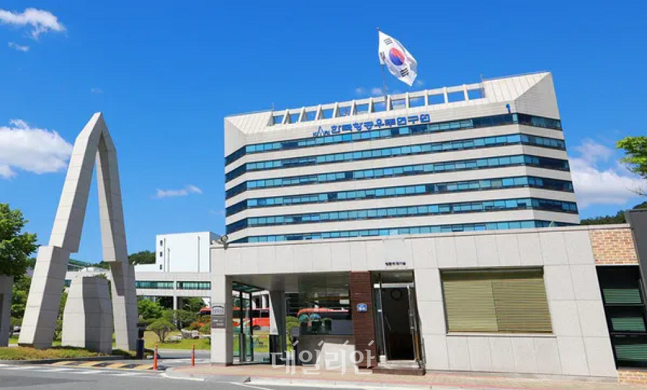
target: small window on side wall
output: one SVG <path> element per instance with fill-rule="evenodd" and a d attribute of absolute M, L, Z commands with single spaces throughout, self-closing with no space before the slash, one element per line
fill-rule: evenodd
<path fill-rule="evenodd" d="M 447 319 L 448 332 L 520 333 L 552 333 L 551 320 L 547 301 L 542 269 L 518 269 L 504 271 L 486 270 L 450 271 L 441 273 Z"/>

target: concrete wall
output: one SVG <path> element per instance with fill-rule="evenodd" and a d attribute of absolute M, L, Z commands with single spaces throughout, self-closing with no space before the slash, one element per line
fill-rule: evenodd
<path fill-rule="evenodd" d="M 8 346 L 8 342 L 10 325 L 12 295 L 13 281 L 13 277 L 0 275 L 0 347 Z"/>
<path fill-rule="evenodd" d="M 226 250 L 219 246 L 212 246 L 212 290 L 221 300 L 228 294 L 223 289 L 225 284 L 237 279 L 270 284 L 283 274 L 349 271 L 378 271 L 402 269 L 414 270 L 422 335 L 427 369 L 484 372 L 503 372 L 613 377 L 617 375 L 596 273 L 589 227 L 569 227 L 485 232 L 477 232 L 301 242 L 232 245 Z M 447 332 L 440 277 L 440 270 L 474 268 L 495 269 L 505 267 L 542 267 L 554 334 L 452 334 Z M 212 349 L 218 349 L 219 340 L 215 339 Z M 212 355 L 215 363 L 224 357 Z"/>

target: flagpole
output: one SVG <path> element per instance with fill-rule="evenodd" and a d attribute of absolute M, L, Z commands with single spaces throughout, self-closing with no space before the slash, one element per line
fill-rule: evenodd
<path fill-rule="evenodd" d="M 384 67 L 383 61 L 380 61 L 381 65 L 381 69 L 383 85 L 383 91 L 385 98 L 385 108 L 387 104 L 387 102 L 388 92 L 386 83 Z M 381 28 L 377 27 L 378 35 L 378 39 L 379 37 L 379 33 L 380 29 Z"/>

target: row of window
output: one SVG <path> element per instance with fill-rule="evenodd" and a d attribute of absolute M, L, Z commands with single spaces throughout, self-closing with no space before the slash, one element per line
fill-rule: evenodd
<path fill-rule="evenodd" d="M 301 204 L 336 202 L 340 201 L 409 196 L 483 190 L 526 187 L 541 188 L 558 191 L 573 192 L 572 182 L 560 180 L 527 176 L 513 177 L 453 182 L 421 184 L 406 186 L 400 186 L 360 190 L 356 190 L 310 194 L 247 199 L 227 208 L 225 212 L 227 216 L 233 215 L 246 209 Z"/>
<path fill-rule="evenodd" d="M 340 134 L 344 129 L 341 125 L 336 134 L 320 137 L 315 137 L 249 145 L 241 148 L 225 157 L 225 165 L 229 165 L 245 155 L 281 150 L 290 150 L 309 147 L 342 143 L 391 138 L 440 132 L 506 125 L 519 124 L 561 130 L 561 122 L 558 120 L 523 114 L 506 114 L 460 120 L 433 123 L 357 132 L 353 132 L 354 127 L 350 126 L 348 133 Z"/>
<path fill-rule="evenodd" d="M 520 134 L 506 135 L 460 140 L 401 146 L 360 151 L 298 157 L 249 163 L 244 164 L 226 174 L 226 181 L 232 180 L 249 171 L 268 170 L 273 169 L 298 167 L 314 165 L 335 163 L 412 155 L 428 154 L 461 150 L 503 146 L 515 144 L 523 144 L 556 149 L 565 150 L 564 140 Z"/>
<path fill-rule="evenodd" d="M 412 217 L 482 212 L 528 209 L 570 213 L 577 213 L 577 207 L 575 203 L 539 198 L 521 198 L 517 199 L 507 199 L 480 201 L 397 207 L 378 208 L 344 211 L 336 211 L 300 214 L 254 217 L 242 219 L 226 226 L 228 234 L 250 227 L 303 224 L 325 222 L 330 222 Z"/>
<path fill-rule="evenodd" d="M 551 169 L 569 171 L 568 160 L 555 159 L 530 155 L 512 155 L 498 157 L 453 161 L 371 169 L 325 173 L 321 174 L 296 176 L 280 178 L 254 180 L 246 181 L 226 191 L 227 199 L 249 190 L 289 186 L 315 184 L 333 182 L 406 176 L 478 169 L 483 169 L 523 165 Z"/>
<path fill-rule="evenodd" d="M 491 222 L 481 223 L 456 224 L 414 227 L 371 229 L 325 232 L 303 233 L 298 233 L 279 235 L 269 235 L 244 237 L 233 241 L 233 243 L 248 243 L 269 242 L 292 241 L 344 238 L 398 235 L 424 234 L 437 233 L 446 233 L 470 231 L 502 230 L 513 229 L 540 228 L 554 226 L 568 226 L 572 224 L 538 220 L 527 220 L 525 221 Z"/>
<path fill-rule="evenodd" d="M 174 281 L 136 281 L 135 283 L 137 289 L 174 289 Z M 211 290 L 211 282 L 200 282 L 178 281 L 177 284 L 177 290 Z"/>

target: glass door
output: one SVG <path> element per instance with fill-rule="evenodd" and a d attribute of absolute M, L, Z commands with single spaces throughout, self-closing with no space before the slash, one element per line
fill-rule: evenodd
<path fill-rule="evenodd" d="M 378 340 L 378 353 L 382 363 L 390 361 L 414 361 L 418 362 L 422 360 L 420 344 L 419 323 L 415 290 L 413 279 L 413 275 L 410 271 L 394 273 L 379 273 L 374 281 L 375 299 L 377 336 Z"/>

